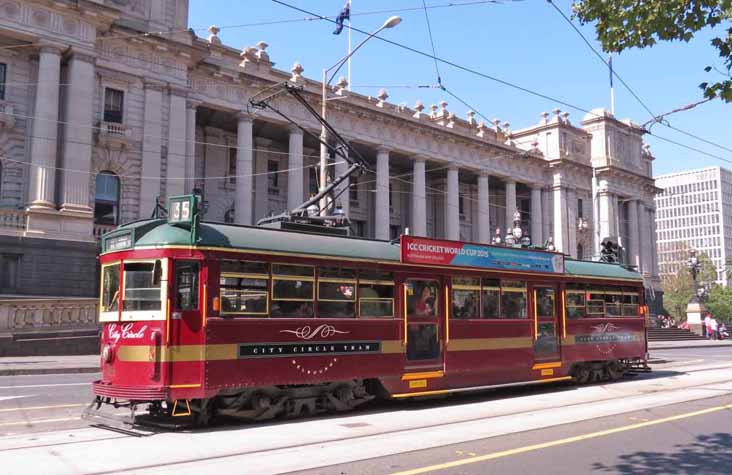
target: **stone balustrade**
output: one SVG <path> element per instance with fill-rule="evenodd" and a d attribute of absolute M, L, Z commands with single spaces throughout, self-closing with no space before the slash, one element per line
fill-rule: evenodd
<path fill-rule="evenodd" d="M 0 332 L 10 332 L 20 330 L 55 330 L 93 327 L 97 325 L 98 315 L 97 309 L 98 299 L 86 298 L 16 298 L 16 299 L 0 299 Z"/>
<path fill-rule="evenodd" d="M 4 230 L 21 231 L 25 229 L 26 225 L 26 216 L 24 210 L 11 208 L 0 208 L 0 233 Z"/>
<path fill-rule="evenodd" d="M 93 232 L 94 236 L 97 241 L 101 240 L 102 236 L 107 233 L 117 228 L 115 225 L 108 225 L 94 224 L 93 228 Z"/>
<path fill-rule="evenodd" d="M 126 125 L 119 123 L 102 121 L 99 125 L 98 134 L 98 144 L 102 146 L 120 147 L 124 147 L 128 145 L 131 139 L 131 129 Z"/>

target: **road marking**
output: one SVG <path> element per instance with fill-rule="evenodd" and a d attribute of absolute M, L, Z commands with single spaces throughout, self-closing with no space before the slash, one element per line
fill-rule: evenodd
<path fill-rule="evenodd" d="M 50 387 L 73 386 L 81 386 L 86 385 L 91 386 L 92 382 L 84 382 L 82 383 L 63 383 L 51 384 L 33 385 L 11 386 L 0 386 L 0 389 L 18 389 L 37 388 Z"/>
<path fill-rule="evenodd" d="M 26 425 L 31 426 L 35 424 L 48 423 L 70 421 L 74 421 L 81 420 L 80 415 L 79 417 L 67 418 L 46 419 L 40 420 L 17 421 L 15 422 L 0 423 L 0 427 L 9 426 Z"/>
<path fill-rule="evenodd" d="M 40 406 L 24 407 L 20 407 L 5 409 L 0 409 L 0 413 L 7 412 L 21 411 L 38 410 L 48 409 L 65 408 L 83 407 L 89 404 L 66 404 L 64 405 Z"/>
<path fill-rule="evenodd" d="M 623 432 L 679 420 L 726 410 L 732 409 L 732 404 L 724 405 L 655 420 L 633 424 L 612 429 L 585 434 L 543 443 L 502 451 L 480 456 L 433 465 L 405 471 L 392 473 L 391 475 L 416 475 L 439 470 L 443 470 L 456 467 L 505 457 L 562 445 L 564 445 Z"/>
<path fill-rule="evenodd" d="M 33 397 L 36 395 L 19 395 L 15 396 L 0 396 L 0 401 L 2 401 L 20 398 L 29 397 Z"/>

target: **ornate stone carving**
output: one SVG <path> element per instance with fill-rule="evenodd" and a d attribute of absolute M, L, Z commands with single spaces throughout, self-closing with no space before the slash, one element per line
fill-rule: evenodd
<path fill-rule="evenodd" d="M 385 107 L 386 103 L 387 98 L 388 99 L 389 95 L 386 89 L 384 88 L 383 88 L 379 90 L 377 97 L 379 99 L 376 105 L 376 106 L 381 108 Z"/>
<path fill-rule="evenodd" d="M 295 62 L 290 70 L 292 74 L 290 81 L 295 83 L 299 83 L 304 81 L 302 74 L 304 70 L 303 66 L 298 62 Z"/>
<path fill-rule="evenodd" d="M 208 29 L 208 30 L 210 34 L 208 38 L 208 42 L 211 44 L 216 45 L 221 45 L 221 40 L 218 36 L 219 31 L 220 33 L 220 28 L 215 25 L 211 25 Z"/>

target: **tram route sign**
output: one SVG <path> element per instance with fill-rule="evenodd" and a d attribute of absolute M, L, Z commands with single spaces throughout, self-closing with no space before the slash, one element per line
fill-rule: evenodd
<path fill-rule="evenodd" d="M 407 264 L 439 265 L 536 272 L 553 273 L 564 273 L 564 255 L 556 253 L 525 249 L 485 245 L 455 241 L 440 240 L 411 236 L 401 236 L 401 262 Z"/>

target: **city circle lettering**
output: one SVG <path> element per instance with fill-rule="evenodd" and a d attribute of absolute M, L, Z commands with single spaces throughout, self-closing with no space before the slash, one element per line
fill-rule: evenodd
<path fill-rule="evenodd" d="M 379 353 L 381 349 L 380 342 L 372 341 L 360 342 L 316 342 L 304 344 L 300 343 L 264 344 L 241 344 L 239 347 L 239 358 L 245 358 L 267 357 L 302 356 L 336 355 L 351 354 Z"/>

